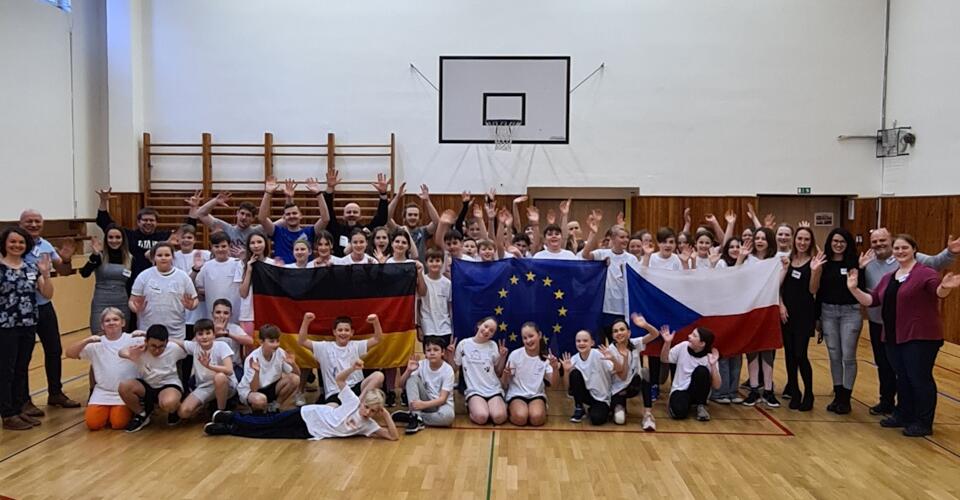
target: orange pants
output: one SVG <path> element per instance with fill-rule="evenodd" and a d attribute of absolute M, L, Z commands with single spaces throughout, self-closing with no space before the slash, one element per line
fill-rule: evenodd
<path fill-rule="evenodd" d="M 89 430 L 99 430 L 105 428 L 109 424 L 112 429 L 119 430 L 125 429 L 132 417 L 132 412 L 124 405 L 107 406 L 103 405 L 88 405 L 85 411 L 85 421 Z"/>

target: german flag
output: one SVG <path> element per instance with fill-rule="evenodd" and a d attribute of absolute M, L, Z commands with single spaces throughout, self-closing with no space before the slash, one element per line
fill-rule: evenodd
<path fill-rule="evenodd" d="M 284 334 L 281 338 L 281 347 L 295 354 L 299 365 L 303 367 L 317 367 L 312 352 L 297 345 L 297 336 L 305 312 L 313 312 L 316 316 L 309 333 L 312 340 L 332 340 L 333 319 L 342 316 L 351 317 L 357 340 L 372 337 L 373 327 L 365 320 L 369 314 L 378 314 L 383 331 L 382 341 L 368 353 L 364 360 L 368 368 L 388 368 L 404 366 L 414 348 L 416 337 L 414 316 L 415 312 L 416 268 L 413 263 L 393 264 L 370 264 L 302 269 L 289 269 L 258 262 L 254 264 L 252 278 L 255 325 L 258 339 L 260 325 L 275 324 Z"/>

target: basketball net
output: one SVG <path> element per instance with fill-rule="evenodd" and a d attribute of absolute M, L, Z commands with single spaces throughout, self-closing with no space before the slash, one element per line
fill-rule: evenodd
<path fill-rule="evenodd" d="M 513 135 L 513 128 L 520 122 L 509 120 L 504 120 L 502 121 L 496 121 L 492 122 L 494 134 L 495 150 L 498 151 L 511 151 Z"/>

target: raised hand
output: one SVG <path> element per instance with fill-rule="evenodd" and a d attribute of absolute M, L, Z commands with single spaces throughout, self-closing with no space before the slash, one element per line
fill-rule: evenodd
<path fill-rule="evenodd" d="M 571 203 L 571 199 L 568 198 L 567 200 L 561 201 L 559 205 L 559 209 L 561 216 L 568 216 L 569 214 L 570 207 Z"/>
<path fill-rule="evenodd" d="M 474 218 L 478 219 L 482 219 L 482 218 L 484 214 L 484 209 L 481 205 L 475 204 L 472 209 L 472 214 Z"/>
<path fill-rule="evenodd" d="M 303 321 L 309 323 L 315 320 L 316 317 L 314 313 L 310 312 L 306 312 L 303 317 Z"/>
<path fill-rule="evenodd" d="M 98 195 L 100 203 L 102 204 L 106 204 L 112 199 L 117 199 L 117 196 L 113 195 L 111 186 L 106 188 L 96 190 L 96 194 Z"/>
<path fill-rule="evenodd" d="M 197 357 L 198 362 L 204 367 L 210 369 L 211 356 L 210 351 L 200 350 L 199 354 Z"/>
<path fill-rule="evenodd" d="M 364 361 L 358 358 L 352 363 L 352 367 L 354 371 L 359 371 L 363 369 L 364 367 Z"/>
<path fill-rule="evenodd" d="M 75 253 L 76 249 L 76 245 L 73 239 L 68 238 L 63 240 L 60 246 L 56 251 L 64 262 L 69 262 Z"/>
<path fill-rule="evenodd" d="M 181 295 L 181 303 L 185 308 L 189 309 L 194 306 L 194 298 L 188 293 L 186 292 Z"/>
<path fill-rule="evenodd" d="M 428 185 L 424 184 L 420 184 L 420 193 L 419 191 L 418 196 L 421 200 L 425 201 L 429 200 L 430 196 Z"/>
<path fill-rule="evenodd" d="M 625 227 L 625 216 L 624 212 L 621 211 L 617 213 L 616 218 L 616 225 L 617 225 L 621 227 Z"/>
<path fill-rule="evenodd" d="M 91 240 L 91 247 L 92 253 L 97 254 L 101 254 L 103 250 L 103 243 L 102 239 L 98 236 L 94 236 Z"/>
<path fill-rule="evenodd" d="M 847 275 L 847 285 L 848 289 L 855 289 L 858 285 L 858 271 L 855 269 L 849 269 Z"/>
<path fill-rule="evenodd" d="M 681 261 L 685 262 L 689 261 L 692 255 L 693 249 L 690 245 L 687 245 L 680 253 L 680 257 Z"/>
<path fill-rule="evenodd" d="M 960 274 L 956 274 L 952 272 L 948 272 L 943 278 L 940 286 L 946 289 L 952 289 L 960 287 Z"/>
<path fill-rule="evenodd" d="M 557 216 L 555 211 L 552 208 L 547 210 L 546 219 L 547 224 L 550 225 L 556 224 L 557 220 Z"/>
<path fill-rule="evenodd" d="M 383 195 L 387 193 L 388 189 L 388 180 L 385 174 L 382 173 L 378 173 L 376 182 L 370 184 L 378 191 L 379 194 Z"/>
<path fill-rule="evenodd" d="M 424 268 L 423 263 L 418 260 L 417 259 L 414 263 L 417 270 L 418 274 L 424 274 Z"/>
<path fill-rule="evenodd" d="M 493 220 L 496 216 L 497 209 L 495 202 L 489 202 L 484 204 L 484 209 L 489 220 Z"/>
<path fill-rule="evenodd" d="M 504 340 L 500 340 L 498 343 L 498 351 L 500 356 L 502 357 L 507 355 L 509 351 Z"/>
<path fill-rule="evenodd" d="M 444 210 L 440 217 L 440 222 L 448 225 L 452 225 L 456 221 L 457 215 L 453 210 Z"/>
<path fill-rule="evenodd" d="M 691 214 L 691 210 L 688 206 L 687 208 L 684 208 L 683 215 L 683 217 L 685 224 L 690 224 L 692 219 Z"/>
<path fill-rule="evenodd" d="M 366 319 L 367 323 L 373 324 L 379 321 L 377 314 L 369 314 Z"/>
<path fill-rule="evenodd" d="M 470 192 L 468 191 L 463 191 L 461 194 L 461 199 L 463 203 L 467 203 L 471 201 L 472 200 L 472 196 Z"/>
<path fill-rule="evenodd" d="M 771 229 L 775 227 L 776 223 L 776 219 L 774 213 L 769 213 L 764 216 L 763 226 Z"/>
<path fill-rule="evenodd" d="M 449 355 L 453 355 L 455 352 L 457 341 L 457 339 L 452 339 L 450 344 L 447 346 L 446 350 Z"/>
<path fill-rule="evenodd" d="M 568 373 L 573 369 L 573 364 L 572 357 L 570 353 L 564 353 L 561 358 L 561 364 L 563 367 L 565 372 Z"/>
<path fill-rule="evenodd" d="M 725 212 L 724 217 L 725 221 L 729 224 L 733 224 L 735 223 L 737 219 L 737 215 L 736 214 L 733 210 L 729 209 Z"/>
<path fill-rule="evenodd" d="M 741 255 L 745 256 L 750 255 L 753 251 L 753 242 L 752 240 L 750 241 L 744 242 L 741 247 L 740 254 Z"/>
<path fill-rule="evenodd" d="M 259 372 L 260 370 L 260 364 L 257 358 L 258 357 L 253 356 L 249 359 L 251 359 L 250 364 L 250 368 L 255 372 Z"/>
<path fill-rule="evenodd" d="M 557 370 L 559 366 L 559 362 L 558 358 L 554 355 L 552 351 L 550 351 L 547 360 L 552 369 L 555 371 Z"/>
<path fill-rule="evenodd" d="M 195 251 L 193 257 L 193 267 L 197 268 L 202 267 L 205 261 L 204 260 L 204 255 L 199 251 Z"/>
<path fill-rule="evenodd" d="M 229 201 L 231 197 L 231 193 L 228 191 L 218 193 L 215 199 L 217 205 L 230 208 Z"/>
<path fill-rule="evenodd" d="M 705 221 L 706 221 L 712 224 L 719 224 L 719 223 L 715 215 L 711 213 L 709 213 L 705 215 Z"/>
<path fill-rule="evenodd" d="M 332 190 L 340 183 L 339 171 L 335 169 L 328 169 L 326 172 L 326 183 L 328 188 Z"/>
<path fill-rule="evenodd" d="M 644 316 L 637 313 L 633 313 L 630 317 L 634 325 L 640 328 L 644 329 L 649 325 Z"/>
<path fill-rule="evenodd" d="M 512 202 L 514 204 L 512 205 L 517 205 L 527 201 L 529 197 L 525 195 L 514 198 Z"/>
<path fill-rule="evenodd" d="M 708 362 L 711 366 L 716 366 L 719 360 L 720 356 L 719 351 L 714 347 L 707 356 Z"/>
<path fill-rule="evenodd" d="M 396 196 L 402 198 L 406 193 L 406 182 L 403 182 L 399 187 Z"/>
<path fill-rule="evenodd" d="M 653 242 L 646 242 L 642 244 L 643 252 L 644 250 L 644 255 L 651 255 L 656 252 L 656 247 Z"/>
<path fill-rule="evenodd" d="M 49 254 L 45 253 L 41 255 L 41 258 L 37 262 L 38 271 L 39 270 L 43 276 L 49 276 L 52 268 L 52 262 Z"/>
<path fill-rule="evenodd" d="M 502 375 L 508 378 L 511 378 L 514 374 L 512 366 L 508 363 L 507 363 L 504 368 L 502 372 Z"/>
<path fill-rule="evenodd" d="M 752 219 L 755 218 L 756 214 L 751 202 L 750 204 L 748 201 L 747 206 L 747 213 L 748 217 Z"/>
<path fill-rule="evenodd" d="M 954 239 L 954 235 L 949 235 L 947 244 L 947 248 L 951 254 L 960 254 L 960 237 Z"/>
<path fill-rule="evenodd" d="M 586 223 L 592 233 L 597 234 L 599 233 L 599 224 L 602 220 L 602 211 L 599 209 L 592 209 L 588 215 Z"/>
<path fill-rule="evenodd" d="M 486 202 L 491 203 L 495 202 L 496 200 L 496 189 L 492 187 L 491 187 L 487 193 L 486 194 Z"/>
<path fill-rule="evenodd" d="M 200 206 L 202 199 L 202 190 L 197 190 L 194 194 L 184 200 L 187 205 L 192 209 L 196 209 Z"/>
<path fill-rule="evenodd" d="M 535 206 L 528 206 L 526 210 L 527 210 L 527 215 L 528 223 L 533 226 L 538 225 L 540 218 L 539 209 Z"/>
<path fill-rule="evenodd" d="M 214 333 L 216 337 L 224 337 L 228 336 L 227 323 L 229 318 L 213 318 L 214 329 Z"/>
<path fill-rule="evenodd" d="M 296 188 L 298 184 L 291 178 L 286 178 L 283 183 L 283 192 L 286 198 L 293 198 L 295 195 Z"/>
<path fill-rule="evenodd" d="M 675 336 L 676 332 L 671 332 L 669 325 L 662 325 L 660 328 L 660 335 L 663 340 L 667 343 L 671 343 Z"/>
<path fill-rule="evenodd" d="M 614 349 L 607 345 L 601 345 L 598 349 L 602 356 L 604 360 L 611 361 L 611 362 L 615 361 L 614 353 Z"/>
<path fill-rule="evenodd" d="M 708 258 L 711 265 L 715 267 L 717 263 L 721 260 L 721 247 L 711 247 L 708 253 Z"/>
<path fill-rule="evenodd" d="M 417 370 L 419 366 L 419 362 L 418 358 L 416 354 L 413 354 L 409 357 L 406 369 L 408 373 L 412 373 L 413 371 Z"/>
<path fill-rule="evenodd" d="M 278 191 L 278 183 L 275 177 L 271 175 L 266 178 L 264 186 L 264 193 L 273 193 Z"/>
<path fill-rule="evenodd" d="M 875 259 L 875 253 L 872 248 L 860 254 L 859 259 L 859 267 L 862 268 L 866 267 L 867 265 Z"/>
<path fill-rule="evenodd" d="M 315 195 L 320 193 L 323 190 L 318 180 L 314 177 L 308 177 L 305 181 L 305 185 L 310 192 Z"/>
<path fill-rule="evenodd" d="M 384 264 L 388 257 L 381 249 L 377 248 L 374 251 L 374 257 L 380 264 Z"/>
<path fill-rule="evenodd" d="M 826 254 L 818 247 L 816 247 L 816 252 L 810 263 L 811 271 L 818 271 L 826 261 Z"/>

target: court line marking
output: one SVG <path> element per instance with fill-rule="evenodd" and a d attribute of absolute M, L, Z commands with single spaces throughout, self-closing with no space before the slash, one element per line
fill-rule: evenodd
<path fill-rule="evenodd" d="M 492 475 L 493 471 L 494 449 L 495 445 L 496 429 L 491 434 L 491 440 L 489 457 L 488 464 L 487 490 L 486 499 L 490 500 L 492 493 Z"/>

